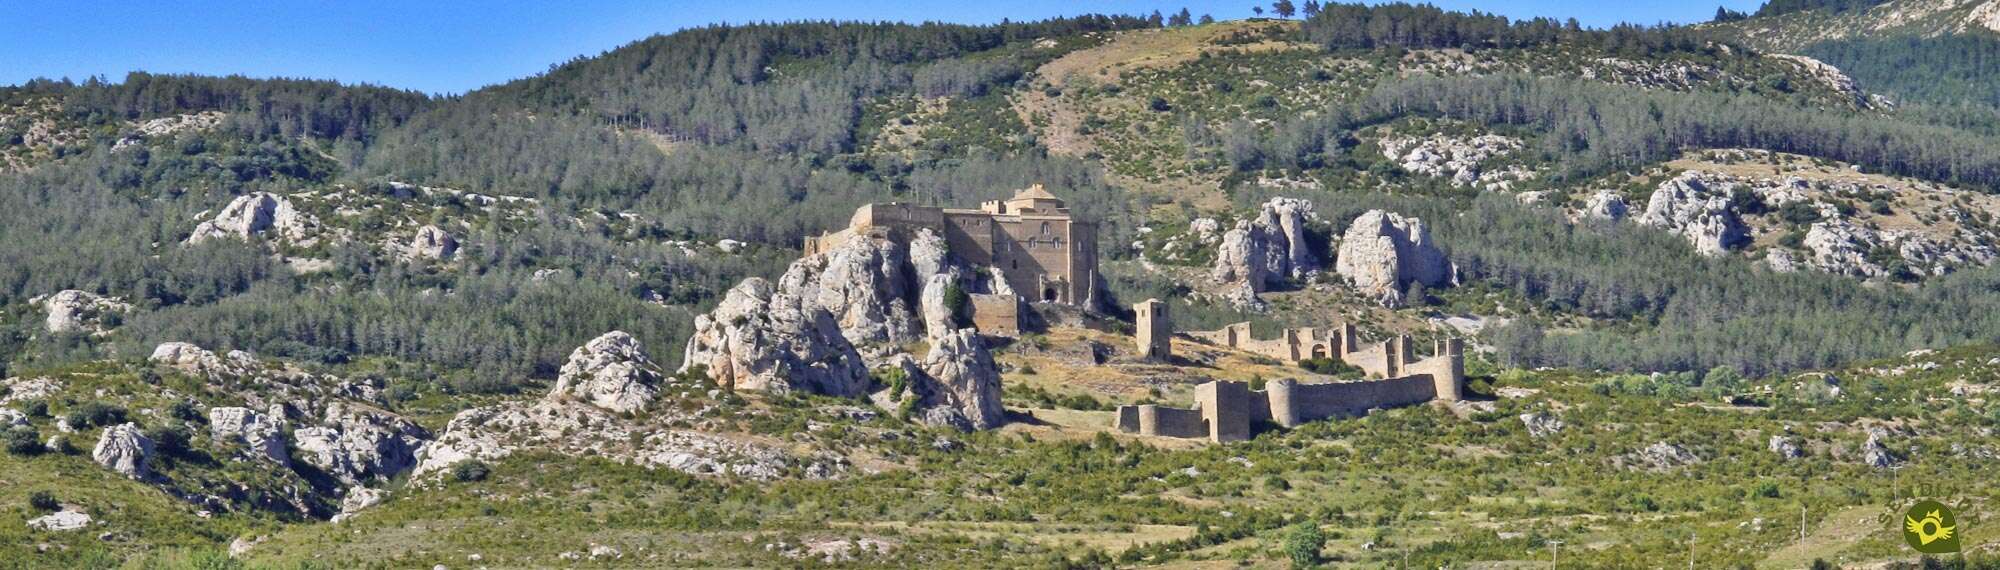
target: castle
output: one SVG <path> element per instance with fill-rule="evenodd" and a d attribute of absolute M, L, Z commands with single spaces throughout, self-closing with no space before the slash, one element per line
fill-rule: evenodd
<path fill-rule="evenodd" d="M 1189 337 L 1203 342 L 1294 362 L 1309 359 L 1336 358 L 1362 369 L 1372 380 L 1305 384 L 1289 378 L 1270 382 L 1264 391 L 1251 390 L 1246 382 L 1212 381 L 1196 387 L 1194 408 L 1178 408 L 1156 405 L 1123 405 L 1118 408 L 1113 427 L 1124 433 L 1181 438 L 1205 438 L 1217 443 L 1249 439 L 1252 423 L 1269 422 L 1288 428 L 1316 420 L 1364 415 L 1372 409 L 1412 405 L 1434 400 L 1457 401 L 1464 398 L 1463 340 L 1453 338 L 1436 342 L 1433 357 L 1417 360 L 1411 339 L 1405 335 L 1361 349 L 1354 326 L 1343 323 L 1332 336 L 1314 328 L 1285 329 L 1277 339 L 1258 340 L 1251 337 L 1249 323 L 1236 323 L 1216 331 L 1188 332 Z M 1166 358 L 1171 345 L 1161 340 L 1173 330 L 1164 304 L 1150 299 L 1135 307 L 1141 350 L 1149 357 Z"/>
<path fill-rule="evenodd" d="M 1095 309 L 1098 298 L 1097 239 L 1095 223 L 1073 219 L 1065 203 L 1037 184 L 1016 193 L 1011 199 L 984 202 L 978 210 L 928 207 L 895 202 L 863 205 L 856 211 L 847 228 L 805 240 L 803 247 L 806 256 L 829 250 L 859 235 L 880 238 L 906 238 L 923 228 L 943 235 L 951 252 L 971 265 L 996 268 L 1012 293 L 1033 300 Z M 975 298 L 975 313 L 979 313 L 980 300 Z M 999 303 L 989 303 L 996 311 Z"/>

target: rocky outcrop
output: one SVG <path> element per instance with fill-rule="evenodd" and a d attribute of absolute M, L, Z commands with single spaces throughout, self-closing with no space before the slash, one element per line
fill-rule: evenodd
<path fill-rule="evenodd" d="M 1664 442 L 1658 442 L 1641 450 L 1615 458 L 1614 462 L 1628 468 L 1656 471 L 1667 471 L 1701 462 L 1700 457 L 1684 447 Z"/>
<path fill-rule="evenodd" d="M 777 291 L 790 299 L 797 299 L 800 310 L 825 313 L 833 318 L 843 336 L 854 344 L 910 342 L 921 338 L 921 325 L 911 304 L 917 291 L 911 272 L 907 247 L 896 240 L 852 239 L 825 253 L 805 257 L 793 263 L 779 281 Z"/>
<path fill-rule="evenodd" d="M 1868 438 L 1862 447 L 1862 459 L 1864 464 L 1879 469 L 1887 469 L 1895 467 L 1903 463 L 1903 459 L 1881 442 L 1887 436 L 1885 431 L 1877 429 L 1870 429 Z"/>
<path fill-rule="evenodd" d="M 35 530 L 54 532 L 72 531 L 82 529 L 92 524 L 92 518 L 88 513 L 66 509 L 60 511 L 32 519 L 27 522 L 28 527 Z"/>
<path fill-rule="evenodd" d="M 1812 224 L 1802 243 L 1809 253 L 1811 266 L 1830 273 L 1866 278 L 1913 277 L 1944 275 L 1962 266 L 1991 264 L 1997 252 L 1991 247 L 1969 240 L 1955 245 L 1945 244 L 1920 234 L 1898 230 L 1878 231 L 1845 219 L 1833 219 Z"/>
<path fill-rule="evenodd" d="M 407 241 L 393 246 L 400 258 L 406 261 L 430 260 L 437 261 L 447 261 L 454 257 L 459 248 L 459 241 L 441 228 L 434 225 L 426 225 L 419 228 Z"/>
<path fill-rule="evenodd" d="M 1765 263 L 1771 271 L 1779 273 L 1790 273 L 1798 271 L 1799 262 L 1796 256 L 1789 250 L 1777 248 L 1772 248 L 1766 252 Z"/>
<path fill-rule="evenodd" d="M 155 449 L 153 441 L 144 435 L 136 424 L 125 423 L 107 428 L 102 433 L 92 453 L 93 459 L 100 465 L 133 479 L 148 479 L 151 475 L 149 463 Z"/>
<path fill-rule="evenodd" d="M 1804 453 L 1792 438 L 1780 435 L 1773 435 L 1768 439 L 1767 449 L 1781 458 L 1788 460 L 1803 457 Z"/>
<path fill-rule="evenodd" d="M 347 490 L 340 503 L 340 511 L 331 518 L 330 522 L 339 523 L 351 518 L 360 512 L 381 503 L 385 495 L 382 490 L 366 487 L 354 487 Z"/>
<path fill-rule="evenodd" d="M 217 407 L 211 409 L 209 414 L 211 435 L 216 441 L 243 445 L 253 457 L 262 457 L 280 465 L 290 466 L 284 436 L 283 414 L 281 408 L 268 415 L 244 407 Z"/>
<path fill-rule="evenodd" d="M 1221 283 L 1247 283 L 1256 291 L 1263 291 L 1273 283 L 1308 277 L 1322 268 L 1319 256 L 1312 252 L 1307 235 L 1308 226 L 1319 221 L 1310 201 L 1283 197 L 1276 197 L 1263 204 L 1255 219 L 1241 221 L 1222 236 L 1213 271 L 1214 278 Z"/>
<path fill-rule="evenodd" d="M 296 448 L 302 460 L 348 485 L 361 485 L 371 481 L 387 481 L 415 466 L 417 453 L 430 437 L 420 426 L 392 414 L 345 403 L 328 404 L 322 425 L 297 430 L 293 433 Z"/>
<path fill-rule="evenodd" d="M 298 210 L 289 199 L 275 194 L 260 192 L 235 198 L 211 219 L 200 223 L 185 242 L 191 244 L 222 238 L 247 240 L 255 236 L 272 233 L 290 240 L 304 240 L 318 221 Z"/>
<path fill-rule="evenodd" d="M 719 384 L 737 389 L 784 392 L 797 390 L 841 396 L 860 395 L 869 382 L 867 363 L 844 335 L 832 314 L 818 309 L 794 295 L 778 292 L 764 279 L 751 278 L 731 289 L 713 312 L 697 317 L 680 371 L 686 372 L 700 366 Z"/>
<path fill-rule="evenodd" d="M 621 331 L 613 331 L 590 341 L 572 352 L 561 370 L 556 386 L 547 397 L 554 399 L 569 399 L 590 404 L 615 412 L 632 412 L 644 409 L 656 396 L 661 372 L 645 353 L 640 341 Z"/>
<path fill-rule="evenodd" d="M 1746 241 L 1748 237 L 1743 224 L 1737 213 L 1731 210 L 1728 190 L 1720 186 L 1705 173 L 1690 171 L 1664 183 L 1656 189 L 1645 211 L 1638 220 L 1641 224 L 1665 229 L 1685 237 L 1700 254 L 1711 256 L 1720 255 Z"/>
<path fill-rule="evenodd" d="M 923 286 L 919 303 L 925 328 L 934 335 L 946 331 L 954 330 L 958 325 L 957 318 L 949 299 L 951 288 L 959 286 L 953 276 L 946 274 L 933 274 Z"/>
<path fill-rule="evenodd" d="M 1519 418 L 1531 437 L 1538 438 L 1545 438 L 1556 434 L 1563 430 L 1565 426 L 1564 422 L 1558 417 L 1551 414 L 1537 412 L 1521 414 Z"/>
<path fill-rule="evenodd" d="M 106 297 L 79 290 L 65 290 L 48 296 L 31 300 L 31 304 L 39 306 L 46 312 L 45 330 L 52 333 L 82 333 L 101 334 L 107 331 L 106 318 L 132 310 L 131 305 L 118 298 Z"/>
<path fill-rule="evenodd" d="M 1606 220 L 1615 222 L 1623 220 L 1628 215 L 1629 207 L 1624 198 L 1618 193 L 1608 190 L 1600 190 L 1592 195 L 1587 201 L 1583 211 L 1583 216 L 1588 219 Z"/>
<path fill-rule="evenodd" d="M 218 356 L 213 352 L 192 344 L 183 342 L 168 342 L 157 346 L 149 358 L 150 362 L 170 367 L 194 376 L 212 379 L 221 376 L 242 374 L 256 367 L 257 363 L 250 354 L 240 351 L 232 351 L 227 358 Z"/>
<path fill-rule="evenodd" d="M 969 431 L 995 428 L 1006 422 L 1001 402 L 1001 383 L 999 371 L 981 337 L 972 329 L 958 329 L 932 338 L 932 347 L 923 364 L 923 381 L 911 383 L 926 422 L 935 425 L 949 425 Z"/>
<path fill-rule="evenodd" d="M 1479 166 L 1489 159 L 1513 153 L 1524 146 L 1519 139 L 1491 134 L 1467 138 L 1440 134 L 1422 138 L 1412 137 L 1389 138 L 1382 141 L 1381 146 L 1384 156 L 1396 163 L 1408 172 L 1435 178 L 1450 178 L 1455 186 L 1469 186 L 1492 180 L 1483 177 Z"/>
<path fill-rule="evenodd" d="M 1426 227 L 1421 220 L 1379 210 L 1371 210 L 1358 217 L 1345 233 L 1339 246 L 1335 270 L 1364 294 L 1377 299 L 1386 306 L 1400 306 L 1403 302 L 1404 288 L 1413 283 L 1421 283 L 1428 287 L 1449 286 L 1455 282 L 1455 271 L 1442 251 L 1433 243 Z"/>

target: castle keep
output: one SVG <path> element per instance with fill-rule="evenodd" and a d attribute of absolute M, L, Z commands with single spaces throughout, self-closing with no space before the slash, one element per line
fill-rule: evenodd
<path fill-rule="evenodd" d="M 894 202 L 864 205 L 856 211 L 848 228 L 805 240 L 803 247 L 806 256 L 826 251 L 856 237 L 907 238 L 919 229 L 929 229 L 944 237 L 952 253 L 972 265 L 995 268 L 1015 294 L 1031 300 L 1094 308 L 1097 300 L 1096 224 L 1073 219 L 1065 204 L 1038 184 L 1020 191 L 1010 199 L 984 202 L 978 210 L 928 207 Z"/>
<path fill-rule="evenodd" d="M 1363 415 L 1373 409 L 1406 406 L 1434 400 L 1453 401 L 1463 400 L 1464 372 L 1462 339 L 1445 339 L 1434 344 L 1434 356 L 1419 361 L 1407 334 L 1366 348 L 1359 347 L 1353 325 L 1343 323 L 1330 336 L 1315 328 L 1286 329 L 1277 339 L 1259 340 L 1251 338 L 1249 323 L 1237 323 L 1216 331 L 1189 332 L 1189 336 L 1207 343 L 1295 362 L 1304 359 L 1337 358 L 1361 369 L 1372 379 L 1352 382 L 1304 383 L 1289 379 L 1271 381 L 1264 392 L 1251 390 L 1246 382 L 1212 381 L 1196 387 L 1194 408 L 1178 408 L 1156 405 L 1126 405 L 1118 407 L 1114 428 L 1126 433 L 1183 438 L 1205 438 L 1217 443 L 1249 439 L 1254 422 L 1271 422 L 1286 429 L 1310 421 Z"/>

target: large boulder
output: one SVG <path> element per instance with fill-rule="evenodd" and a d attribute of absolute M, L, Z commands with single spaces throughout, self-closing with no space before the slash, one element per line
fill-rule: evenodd
<path fill-rule="evenodd" d="M 1276 197 L 1263 204 L 1256 218 L 1242 221 L 1222 236 L 1213 271 L 1214 278 L 1221 283 L 1248 283 L 1255 291 L 1263 291 L 1271 284 L 1285 280 L 1306 278 L 1321 269 L 1319 257 L 1312 252 L 1307 235 L 1308 226 L 1319 219 L 1310 200 Z"/>
<path fill-rule="evenodd" d="M 260 192 L 235 198 L 211 219 L 200 223 L 185 243 L 193 244 L 220 238 L 247 239 L 272 231 L 286 239 L 303 240 L 316 222 L 311 216 L 298 210 L 289 199 L 275 194 Z"/>
<path fill-rule="evenodd" d="M 243 445 L 255 457 L 261 457 L 282 465 L 290 465 L 284 438 L 284 427 L 282 409 L 267 415 L 245 407 L 217 407 L 211 409 L 209 414 L 211 435 L 215 440 Z"/>
<path fill-rule="evenodd" d="M 657 385 L 662 375 L 658 367 L 648 357 L 637 339 L 621 331 L 613 331 L 596 338 L 573 351 L 561 371 L 557 384 L 547 397 L 554 399 L 570 399 L 587 403 L 615 412 L 632 412 L 645 408 L 657 394 Z"/>
<path fill-rule="evenodd" d="M 798 390 L 840 396 L 861 395 L 869 384 L 868 366 L 831 313 L 790 294 L 777 292 L 768 281 L 753 277 L 732 288 L 713 312 L 696 318 L 695 329 L 684 352 L 683 372 L 702 366 L 717 383 L 739 389 L 784 392 Z"/>
<path fill-rule="evenodd" d="M 47 313 L 45 328 L 50 333 L 105 333 L 104 319 L 109 316 L 130 311 L 133 306 L 117 298 L 106 297 L 79 290 L 65 290 L 43 298 L 37 298 L 33 303 L 41 306 Z"/>
<path fill-rule="evenodd" d="M 1404 288 L 1411 283 L 1421 283 L 1428 287 L 1450 286 L 1455 280 L 1455 271 L 1443 252 L 1433 243 L 1423 220 L 1380 210 L 1371 210 L 1358 217 L 1346 231 L 1339 246 L 1335 270 L 1363 293 L 1380 300 L 1384 305 L 1393 307 L 1402 305 Z"/>
<path fill-rule="evenodd" d="M 93 451 L 93 459 L 100 465 L 133 479 L 145 479 L 150 477 L 149 463 L 155 449 L 154 442 L 143 434 L 135 423 L 125 423 L 107 428 L 102 433 Z"/>
<path fill-rule="evenodd" d="M 1664 183 L 1656 189 L 1638 222 L 1644 225 L 1661 228 L 1683 236 L 1703 255 L 1713 256 L 1720 255 L 1748 240 L 1747 232 L 1737 213 L 1730 208 L 1730 185 L 1723 179 L 1698 171 L 1689 171 Z"/>
<path fill-rule="evenodd" d="M 1629 207 L 1622 195 L 1610 190 L 1599 190 L 1588 199 L 1582 213 L 1585 218 L 1612 221 L 1619 221 L 1624 219 L 1629 211 Z"/>
<path fill-rule="evenodd" d="M 975 430 L 991 429 L 1006 423 L 1001 401 L 1001 381 L 999 371 L 981 337 L 972 329 L 966 328 L 933 336 L 931 349 L 924 361 L 923 370 L 929 382 L 912 382 L 920 407 L 926 410 L 925 419 L 931 419 L 933 409 L 944 418 L 963 418 L 965 427 Z M 947 419 L 936 423 L 957 425 L 956 419 Z"/>
<path fill-rule="evenodd" d="M 1829 273 L 1868 278 L 1888 276 L 1888 270 L 1870 260 L 1869 255 L 1880 242 L 1880 237 L 1875 231 L 1846 220 L 1831 220 L 1814 223 L 1805 235 L 1803 245 L 1811 254 L 1809 260 L 1813 267 Z"/>
<path fill-rule="evenodd" d="M 459 249 L 459 242 L 445 230 L 435 225 L 426 225 L 419 228 L 408 241 L 395 245 L 400 257 L 406 261 L 432 260 L 443 261 L 451 259 Z"/>
<path fill-rule="evenodd" d="M 428 433 L 416 424 L 389 413 L 344 403 L 335 403 L 328 405 L 322 425 L 299 429 L 294 432 L 295 446 L 303 460 L 327 474 L 351 486 L 364 484 L 369 481 L 387 481 L 412 468 L 416 462 L 416 454 L 429 438 Z"/>

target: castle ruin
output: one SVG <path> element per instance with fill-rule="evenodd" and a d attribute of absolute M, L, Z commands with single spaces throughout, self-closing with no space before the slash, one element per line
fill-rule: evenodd
<path fill-rule="evenodd" d="M 1157 299 L 1149 299 L 1134 306 L 1136 330 L 1136 345 L 1142 358 L 1160 361 L 1169 360 L 1171 356 L 1171 346 L 1172 326 L 1167 304 Z"/>
<path fill-rule="evenodd" d="M 1288 378 L 1270 382 L 1264 391 L 1251 390 L 1245 382 L 1213 381 L 1197 386 L 1193 409 L 1148 404 L 1119 406 L 1113 426 L 1121 432 L 1179 438 L 1205 438 L 1217 443 L 1249 439 L 1255 423 L 1268 422 L 1287 428 L 1317 420 L 1365 415 L 1369 410 L 1406 406 L 1435 400 L 1456 401 L 1464 399 L 1464 340 L 1454 338 L 1437 341 L 1431 358 L 1418 360 L 1409 336 L 1401 335 L 1379 344 L 1360 349 L 1352 324 L 1342 324 L 1331 336 L 1315 328 L 1286 329 L 1278 339 L 1258 340 L 1251 338 L 1249 323 L 1237 323 L 1216 331 L 1189 332 L 1189 336 L 1213 344 L 1295 362 L 1306 359 L 1338 358 L 1363 370 L 1372 380 L 1347 382 L 1303 383 Z"/>
<path fill-rule="evenodd" d="M 950 252 L 973 266 L 997 269 L 1011 293 L 1032 301 L 1050 302 L 1094 309 L 1098 300 L 1097 236 L 1095 223 L 1073 219 L 1065 203 L 1038 184 L 1020 191 L 1007 200 L 986 201 L 976 210 L 920 206 L 896 202 L 869 204 L 858 208 L 846 229 L 806 239 L 803 245 L 805 255 L 828 251 L 855 237 L 907 239 L 921 229 L 929 229 L 944 237 Z M 999 313 L 1013 314 L 1011 299 L 983 299 L 973 296 L 974 322 L 986 321 L 995 326 L 1018 328 L 1018 316 L 1010 326 Z"/>

